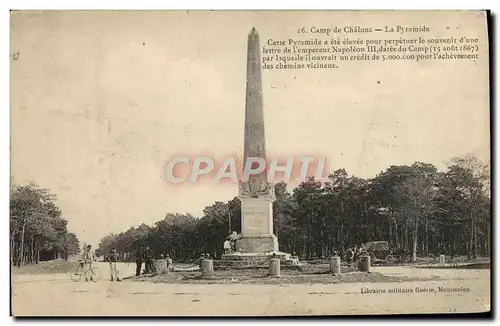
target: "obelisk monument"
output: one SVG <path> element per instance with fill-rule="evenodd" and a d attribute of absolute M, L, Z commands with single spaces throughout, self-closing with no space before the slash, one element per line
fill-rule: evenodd
<path fill-rule="evenodd" d="M 237 251 L 245 253 L 264 253 L 278 251 L 278 243 L 277 238 L 273 233 L 273 215 L 272 204 L 274 200 L 274 187 L 267 179 L 267 170 L 257 175 L 250 175 L 248 181 L 242 181 L 239 185 L 239 198 L 241 202 L 242 229 L 241 237 L 236 243 Z M 266 159 L 264 119 L 262 89 L 260 43 L 258 33 L 253 27 L 248 36 L 247 65 L 245 118 L 244 147 L 244 163 L 246 164 L 249 158 L 259 158 Z"/>

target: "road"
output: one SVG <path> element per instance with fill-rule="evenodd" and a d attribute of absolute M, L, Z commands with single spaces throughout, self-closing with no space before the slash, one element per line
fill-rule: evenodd
<path fill-rule="evenodd" d="M 16 316 L 223 316 L 231 315 L 246 316 L 378 314 L 475 312 L 488 311 L 490 306 L 490 270 L 481 270 L 421 269 L 404 267 L 378 267 L 373 270 L 384 274 L 420 277 L 439 276 L 455 280 L 385 283 L 299 284 L 270 285 L 266 284 L 170 284 L 126 281 L 118 283 L 109 281 L 107 264 L 102 264 L 103 278 L 99 283 L 72 282 L 66 274 L 26 275 L 12 275 L 12 313 Z M 453 292 L 387 293 L 391 289 L 414 289 L 418 288 L 435 289 L 442 287 L 457 287 L 468 288 L 470 292 Z M 120 275 L 132 275 L 134 266 L 130 264 L 124 264 L 120 266 Z M 362 294 L 366 290 L 379 292 L 385 289 L 386 293 L 374 293 Z"/>

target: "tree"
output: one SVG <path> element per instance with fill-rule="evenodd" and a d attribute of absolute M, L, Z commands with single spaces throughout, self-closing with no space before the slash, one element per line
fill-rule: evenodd
<path fill-rule="evenodd" d="M 322 191 L 321 186 L 321 182 L 313 180 L 315 178 L 309 178 L 308 180 L 301 183 L 293 192 L 293 200 L 297 204 L 292 216 L 298 229 L 299 235 L 296 244 L 297 252 L 299 252 L 301 256 L 307 257 L 311 257 L 315 255 L 317 251 L 314 234 L 321 233 L 321 226 L 323 223 L 321 213 L 321 195 Z"/>
<path fill-rule="evenodd" d="M 19 185 L 12 185 L 11 190 L 10 206 L 11 246 L 11 255 L 12 259 L 11 263 L 17 266 L 28 264 L 38 263 L 41 260 L 45 260 L 59 258 L 66 258 L 70 252 L 75 252 L 75 244 L 78 248 L 78 240 L 74 234 L 68 233 L 66 220 L 62 218 L 62 212 L 55 204 L 56 196 L 47 189 L 38 188 L 35 184 L 31 183 L 23 186 Z"/>
<path fill-rule="evenodd" d="M 296 224 L 293 217 L 293 213 L 296 207 L 291 194 L 287 191 L 287 186 L 285 182 L 281 182 L 275 185 L 275 195 L 276 199 L 273 203 L 273 227 L 275 235 L 278 237 L 279 247 L 286 252 L 295 252 L 294 243 L 297 236 L 296 229 Z"/>
<path fill-rule="evenodd" d="M 462 216 L 467 216 L 469 237 L 468 238 L 467 254 L 469 258 L 476 258 L 478 255 L 478 245 L 477 241 L 479 233 L 482 232 L 478 228 L 478 224 L 483 224 L 487 228 L 486 232 L 489 237 L 490 229 L 489 213 L 486 221 L 479 218 L 482 216 L 481 211 L 485 210 L 484 205 L 489 202 L 489 191 L 490 183 L 489 168 L 477 159 L 469 156 L 465 156 L 452 159 L 452 164 L 448 169 L 447 176 L 450 181 L 448 185 L 454 189 L 457 193 L 453 200 L 458 201 Z M 488 249 L 490 241 L 488 236 Z"/>
<path fill-rule="evenodd" d="M 284 182 L 275 185 L 276 199 L 273 204 L 274 232 L 278 237 L 280 250 L 298 254 L 302 257 L 326 257 L 336 251 L 342 254 L 349 247 L 371 241 L 388 240 L 393 249 L 412 252 L 412 260 L 417 260 L 417 254 L 467 254 L 471 257 L 481 254 L 490 255 L 490 227 L 491 219 L 489 191 L 489 170 L 475 158 L 453 160 L 447 171 L 441 173 L 431 164 L 416 162 L 411 165 L 390 166 L 369 180 L 348 175 L 345 169 L 335 170 L 324 183 L 309 178 L 290 192 Z M 202 217 L 169 213 L 152 227 L 144 225 L 130 229 L 125 232 L 102 238 L 99 249 L 114 246 L 119 250 L 128 252 L 139 244 L 152 246 L 158 252 L 167 252 L 178 261 L 195 259 L 202 253 L 209 253 L 216 257 L 222 255 L 222 243 L 230 231 L 241 232 L 241 203 L 237 197 L 227 202 L 218 201 L 204 208 Z M 48 234 L 56 232 L 55 228 L 44 230 Z"/>
<path fill-rule="evenodd" d="M 434 211 L 434 199 L 437 191 L 434 185 L 433 177 L 420 175 L 407 180 L 402 184 L 398 188 L 402 196 L 403 203 L 402 208 L 402 212 L 407 215 L 409 219 L 414 225 L 413 232 L 412 261 L 416 261 L 417 257 L 417 249 L 419 233 L 419 225 L 422 219 L 427 220 L 429 214 Z"/>

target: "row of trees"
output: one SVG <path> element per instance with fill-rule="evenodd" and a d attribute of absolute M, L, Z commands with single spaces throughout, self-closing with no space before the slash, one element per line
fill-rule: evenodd
<path fill-rule="evenodd" d="M 490 254 L 490 221 L 489 170 L 477 158 L 467 157 L 453 159 L 446 172 L 438 172 L 434 165 L 416 162 L 412 165 L 391 166 L 370 180 L 348 175 L 344 169 L 339 169 L 330 175 L 328 181 L 322 183 L 311 179 L 301 184 L 290 193 L 285 183 L 275 185 L 276 199 L 273 205 L 274 231 L 278 237 L 281 251 L 298 253 L 300 257 L 316 257 L 327 256 L 336 251 L 344 252 L 348 247 L 375 240 L 387 240 L 395 250 L 410 251 L 414 259 L 419 255 L 426 255 L 444 253 L 451 255 L 466 255 L 473 257 Z M 201 219 L 188 214 L 169 214 L 152 226 L 144 224 L 118 234 L 111 234 L 102 239 L 98 251 L 105 252 L 114 247 L 123 253 L 130 253 L 140 246 L 152 246 L 157 253 L 167 253 L 177 260 L 188 260 L 196 258 L 202 253 L 209 253 L 220 258 L 224 239 L 232 229 L 240 233 L 241 209 L 239 200 L 235 198 L 228 202 L 217 202 L 205 208 Z"/>
<path fill-rule="evenodd" d="M 10 210 L 10 239 L 11 265 L 19 266 L 38 263 L 40 261 L 61 258 L 67 259 L 68 255 L 78 254 L 79 250 L 79 241 L 75 234 L 67 231 L 67 221 L 61 217 L 61 211 L 55 204 L 56 196 L 51 194 L 49 190 L 40 188 L 32 183 L 27 185 L 14 185 L 11 187 Z"/>

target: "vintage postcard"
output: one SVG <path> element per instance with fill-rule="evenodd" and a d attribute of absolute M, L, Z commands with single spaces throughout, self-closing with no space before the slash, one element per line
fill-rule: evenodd
<path fill-rule="evenodd" d="M 482 11 L 19 11 L 10 14 L 11 162 L 10 224 L 11 310 L 12 316 L 278 316 L 489 313 L 490 309 L 491 255 L 489 15 Z"/>

